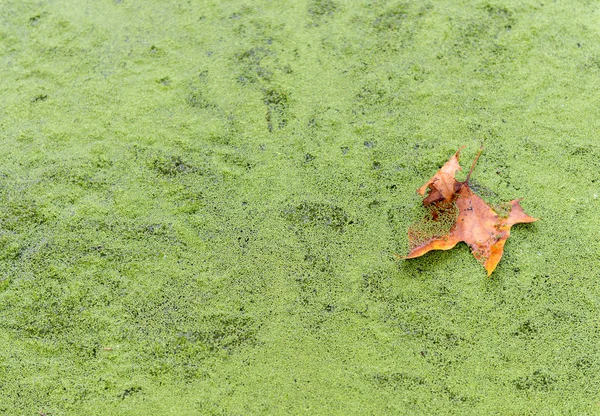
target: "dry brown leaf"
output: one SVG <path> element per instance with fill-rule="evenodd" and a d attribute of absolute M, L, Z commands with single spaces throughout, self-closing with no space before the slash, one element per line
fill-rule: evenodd
<path fill-rule="evenodd" d="M 416 191 L 422 195 L 429 189 L 428 195 L 424 198 L 423 203 L 430 211 L 430 216 L 419 223 L 414 224 L 409 229 L 410 252 L 404 259 L 419 257 L 431 250 L 447 250 L 453 248 L 458 242 L 463 241 L 469 245 L 475 258 L 483 264 L 489 275 L 493 272 L 502 256 L 505 243 L 509 236 L 512 225 L 519 223 L 529 223 L 537 220 L 526 214 L 517 199 L 501 205 L 496 213 L 486 202 L 473 192 L 469 185 L 469 179 L 481 151 L 477 155 L 465 181 L 459 183 L 454 176 L 456 171 L 461 169 L 459 163 L 460 148 L 427 183 Z M 444 228 L 444 224 L 451 226 L 446 233 L 427 232 L 423 229 L 439 230 Z"/>

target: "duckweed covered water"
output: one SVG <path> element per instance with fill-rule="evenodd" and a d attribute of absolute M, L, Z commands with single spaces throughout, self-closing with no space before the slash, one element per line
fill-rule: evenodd
<path fill-rule="evenodd" d="M 600 53 L 599 4 L 587 1 L 285 1 L 5 1 L 0 10 L 0 147 L 0 413 L 13 415 L 266 414 L 595 414 L 599 412 L 599 221 L 600 145 L 598 141 Z M 524 210 L 541 221 L 515 227 L 498 268 L 489 280 L 466 245 L 403 262 L 393 256 L 408 251 L 407 228 L 422 215 L 416 191 L 462 144 L 464 161 L 472 158 L 482 142 L 486 146 L 472 177 L 479 188 L 493 191 L 492 203 L 523 197 Z"/>

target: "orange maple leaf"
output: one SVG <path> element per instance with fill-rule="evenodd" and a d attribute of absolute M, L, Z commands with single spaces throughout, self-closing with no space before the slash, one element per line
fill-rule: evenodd
<path fill-rule="evenodd" d="M 517 198 L 496 208 L 500 214 L 490 207 L 486 202 L 473 192 L 469 185 L 469 179 L 482 149 L 480 149 L 464 182 L 460 182 L 455 179 L 455 172 L 460 169 L 459 156 L 462 146 L 427 183 L 416 191 L 424 197 L 428 188 L 429 192 L 422 204 L 429 209 L 430 216 L 419 223 L 413 224 L 409 229 L 410 252 L 404 259 L 416 258 L 432 250 L 447 250 L 453 248 L 458 242 L 463 241 L 469 245 L 475 258 L 483 264 L 489 276 L 495 269 L 502 256 L 505 243 L 510 234 L 510 228 L 516 223 L 532 223 L 537 219 L 526 215 Z M 439 232 L 445 225 L 451 227 L 445 232 Z"/>

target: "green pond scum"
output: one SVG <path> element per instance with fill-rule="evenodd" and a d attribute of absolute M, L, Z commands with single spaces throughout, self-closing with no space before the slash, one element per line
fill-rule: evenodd
<path fill-rule="evenodd" d="M 599 2 L 586 0 L 437 0 L 433 1 L 321 0 L 258 1 L 2 0 L 0 18 L 0 414 L 13 415 L 585 415 L 600 414 L 600 137 L 600 51 Z M 485 148 L 473 175 L 473 187 L 491 204 L 522 197 L 524 210 L 541 221 L 514 227 L 499 266 L 490 279 L 464 245 L 404 262 L 394 257 L 408 251 L 407 228 L 424 214 L 416 191 L 463 144 L 463 160 L 471 160 L 483 142 Z"/>

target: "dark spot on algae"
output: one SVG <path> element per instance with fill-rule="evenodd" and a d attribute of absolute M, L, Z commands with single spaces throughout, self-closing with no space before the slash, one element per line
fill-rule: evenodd
<path fill-rule="evenodd" d="M 322 226 L 333 229 L 338 232 L 343 232 L 347 226 L 354 223 L 343 209 L 337 206 L 320 203 L 314 203 L 304 202 L 293 208 L 287 210 L 285 213 L 287 220 L 300 227 L 309 226 L 313 227 L 318 226 Z"/>
<path fill-rule="evenodd" d="M 48 95 L 46 94 L 40 94 L 35 96 L 31 99 L 32 104 L 33 103 L 36 103 L 45 101 L 48 99 Z"/>
<path fill-rule="evenodd" d="M 189 106 L 193 108 L 204 109 L 214 108 L 216 107 L 213 103 L 206 99 L 204 93 L 194 88 L 188 95 L 186 98 L 186 101 Z M 166 81 L 162 80 L 161 79 L 161 83 L 166 86 L 170 84 L 170 79 L 169 81 L 167 77 Z"/>
<path fill-rule="evenodd" d="M 391 280 L 392 279 L 391 274 L 387 273 L 382 270 L 378 270 L 362 275 L 362 288 L 369 298 L 375 301 L 384 302 L 393 301 L 393 288 Z"/>
<path fill-rule="evenodd" d="M 269 132 L 272 132 L 275 124 L 280 129 L 284 128 L 287 125 L 288 121 L 287 113 L 289 97 L 287 92 L 280 88 L 276 87 L 270 87 L 263 90 L 264 103 L 267 107 L 266 121 Z"/>
<path fill-rule="evenodd" d="M 199 343 L 204 345 L 210 351 L 214 351 L 220 349 L 236 349 L 248 343 L 255 343 L 257 340 L 257 328 L 254 320 L 248 317 L 238 316 L 215 315 L 204 318 L 209 329 L 195 330 L 180 332 L 176 335 L 176 341 L 178 344 L 185 343 Z"/>
<path fill-rule="evenodd" d="M 332 0 L 313 0 L 311 4 L 309 5 L 308 10 L 309 14 L 315 17 L 319 18 L 327 15 L 330 16 L 338 9 L 337 3 Z"/>
<path fill-rule="evenodd" d="M 373 375 L 371 381 L 379 387 L 382 388 L 389 388 L 393 389 L 402 388 L 413 388 L 426 385 L 426 381 L 422 377 L 410 375 L 406 373 L 402 372 L 395 372 L 391 373 L 377 373 Z"/>
<path fill-rule="evenodd" d="M 0 213 L 0 226 L 7 231 L 22 231 L 28 228 L 32 225 L 40 225 L 44 223 L 48 220 L 48 217 L 44 209 L 43 209 L 37 205 L 36 201 L 29 199 L 11 199 L 5 203 L 4 209 Z"/>
<path fill-rule="evenodd" d="M 373 23 L 373 27 L 378 31 L 384 32 L 385 31 L 395 31 L 401 28 L 409 13 L 409 9 L 408 5 L 404 4 L 400 4 L 392 7 L 388 10 L 378 15 L 378 16 Z"/>
<path fill-rule="evenodd" d="M 142 387 L 138 386 L 134 386 L 124 390 L 118 397 L 119 398 L 122 400 L 136 393 L 138 393 L 142 391 Z"/>
<path fill-rule="evenodd" d="M 513 383 L 516 389 L 520 391 L 528 391 L 526 390 L 534 391 L 547 392 L 553 388 L 556 382 L 556 378 L 552 374 L 547 371 L 542 369 L 539 369 L 534 371 L 531 375 L 527 376 L 520 377 L 514 380 Z"/>
<path fill-rule="evenodd" d="M 157 80 L 156 82 L 161 85 L 166 86 L 170 86 L 172 82 L 170 78 L 171 77 L 166 76 Z"/>
<path fill-rule="evenodd" d="M 536 334 L 538 332 L 531 320 L 527 320 L 521 324 L 512 334 L 514 336 L 525 338 L 533 338 Z"/>
<path fill-rule="evenodd" d="M 29 19 L 29 24 L 32 26 L 37 26 L 39 23 L 41 18 L 41 14 L 40 16 L 39 14 L 34 16 Z"/>
<path fill-rule="evenodd" d="M 261 46 L 257 46 L 236 54 L 235 57 L 235 64 L 243 71 L 238 76 L 238 81 L 243 85 L 260 81 L 270 82 L 274 74 L 274 69 L 271 67 L 276 59 L 276 54 L 271 49 Z"/>
<path fill-rule="evenodd" d="M 184 161 L 181 156 L 167 156 L 165 157 L 159 157 L 153 160 L 152 164 L 152 168 L 158 173 L 165 176 L 175 176 L 180 174 L 196 172 L 199 170 L 190 164 Z"/>

